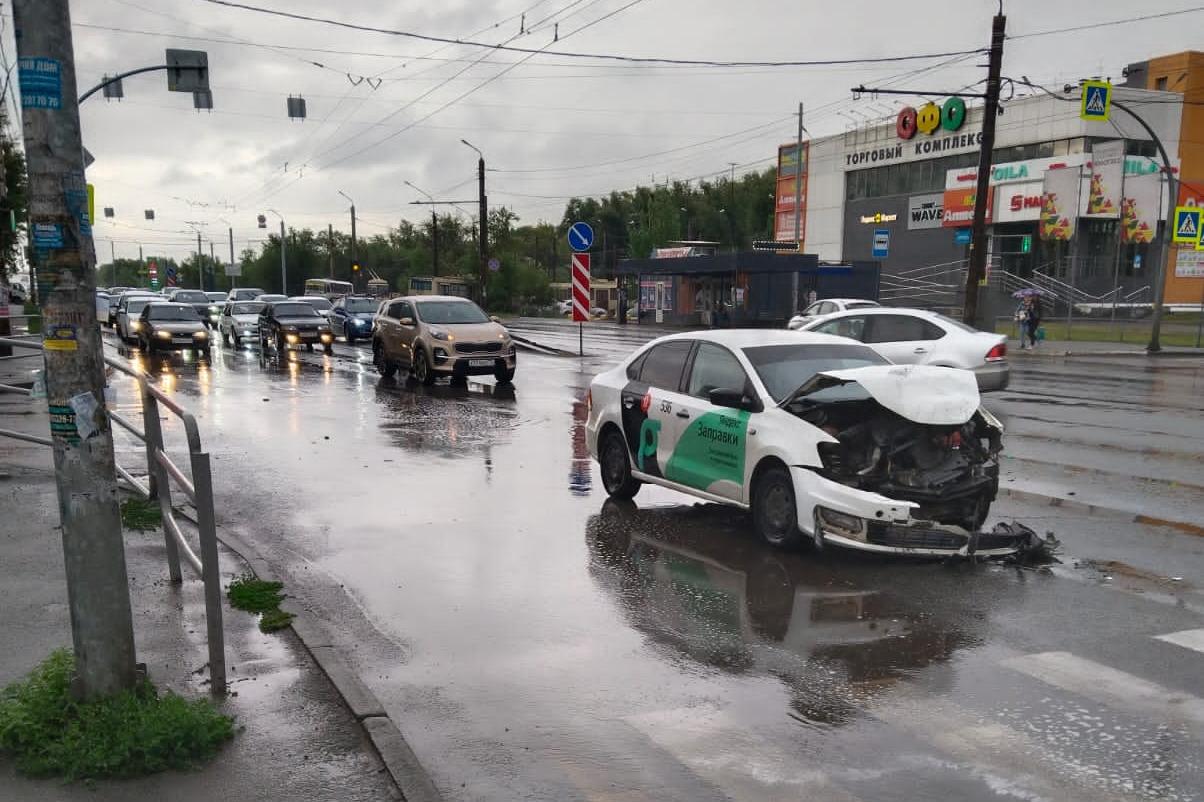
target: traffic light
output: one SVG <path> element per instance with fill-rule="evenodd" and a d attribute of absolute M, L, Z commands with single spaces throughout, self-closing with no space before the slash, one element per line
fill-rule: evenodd
<path fill-rule="evenodd" d="M 1032 235 L 1023 235 L 1021 239 L 1021 253 L 1030 253 L 1032 249 Z"/>
<path fill-rule="evenodd" d="M 361 268 L 359 263 L 357 262 L 353 262 L 352 266 L 352 270 L 354 274 L 359 272 Z"/>

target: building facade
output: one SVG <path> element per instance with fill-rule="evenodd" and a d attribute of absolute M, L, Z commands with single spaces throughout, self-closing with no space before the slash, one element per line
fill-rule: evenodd
<path fill-rule="evenodd" d="M 956 97 L 916 109 L 901 108 L 896 116 L 807 143 L 800 161 L 789 144 L 779 150 L 779 183 L 775 237 L 792 241 L 796 164 L 804 163 L 800 204 L 803 249 L 825 261 L 880 260 L 884 277 L 964 265 L 967 255 L 982 127 L 982 106 L 968 108 Z M 1160 255 L 1157 232 L 1133 239 L 1123 230 L 1121 203 L 1101 210 L 1093 206 L 1092 193 L 1098 188 L 1100 153 L 1111 152 L 1118 172 L 1123 153 L 1123 178 L 1116 201 L 1129 197 L 1125 189 L 1157 185 L 1161 164 L 1153 140 L 1140 124 L 1114 106 L 1108 123 L 1082 120 L 1078 103 L 1038 93 L 1007 99 L 997 123 L 988 211 L 992 266 L 1023 279 L 1038 271 L 1091 296 L 1143 294 L 1150 301 Z M 1113 97 L 1140 115 L 1161 139 L 1183 188 L 1178 202 L 1199 203 L 1204 175 L 1204 53 L 1187 53 L 1130 66 L 1126 84 L 1115 86 Z M 1080 200 L 1069 213 L 1076 221 L 1071 238 L 1041 237 L 1042 196 L 1047 171 L 1068 169 L 1078 176 Z M 1204 264 L 1189 247 L 1173 252 L 1166 279 L 1168 303 L 1200 303 L 1204 288 Z M 1154 226 L 1167 219 L 1170 204 L 1163 179 Z"/>

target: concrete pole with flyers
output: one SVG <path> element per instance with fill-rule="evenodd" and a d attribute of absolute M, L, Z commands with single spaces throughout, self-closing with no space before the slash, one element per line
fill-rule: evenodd
<path fill-rule="evenodd" d="M 112 433 L 104 407 L 104 367 L 100 332 L 95 311 L 95 254 L 87 203 L 69 4 L 67 0 L 13 0 L 13 15 L 21 85 L 30 200 L 29 215 L 33 261 L 45 292 L 43 308 L 46 386 L 60 511 L 67 590 L 75 660 L 74 694 L 85 699 L 111 695 L 134 686 L 136 681 L 135 648 L 117 490 Z"/>

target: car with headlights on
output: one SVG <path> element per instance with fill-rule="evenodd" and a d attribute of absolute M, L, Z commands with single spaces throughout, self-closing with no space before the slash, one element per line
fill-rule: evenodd
<path fill-rule="evenodd" d="M 129 344 L 137 343 L 141 327 L 140 314 L 147 304 L 162 301 L 160 296 L 146 292 L 124 292 L 119 301 L 116 320 L 116 332 L 120 340 Z"/>
<path fill-rule="evenodd" d="M 366 296 L 345 296 L 335 300 L 330 311 L 329 320 L 335 336 L 342 335 L 350 345 L 358 339 L 367 339 L 371 337 L 373 319 L 379 303 L 378 299 Z"/>
<path fill-rule="evenodd" d="M 303 345 L 310 352 L 319 344 L 327 355 L 333 354 L 333 335 L 329 325 L 311 304 L 300 301 L 284 300 L 266 304 L 259 314 L 258 332 L 261 348 L 265 350 L 269 343 L 273 344 L 277 351 L 282 354 L 291 346 Z"/>
<path fill-rule="evenodd" d="M 140 348 L 144 351 L 152 354 L 159 350 L 190 349 L 207 358 L 210 354 L 210 341 L 207 327 L 200 315 L 192 304 L 156 301 L 151 300 L 142 310 L 138 319 L 139 325 L 137 334 Z"/>
<path fill-rule="evenodd" d="M 786 547 L 808 542 L 821 549 L 826 543 L 870 552 L 913 555 L 1000 555 L 1014 553 L 1022 546 L 1022 536 L 979 532 L 998 491 L 1002 424 L 982 406 L 974 375 L 958 369 L 920 365 L 894 365 L 868 346 L 830 335 L 780 330 L 721 330 L 677 334 L 657 339 L 592 381 L 588 397 L 587 443 L 609 496 L 630 500 L 644 483 L 654 483 L 709 501 L 750 510 L 754 529 L 769 544 Z"/>
<path fill-rule="evenodd" d="M 258 332 L 259 316 L 265 305 L 255 301 L 229 301 L 224 306 L 218 327 L 223 344 L 240 348 L 244 341 L 254 341 L 258 339 Z"/>
<path fill-rule="evenodd" d="M 170 302 L 188 304 L 194 307 L 202 321 L 209 327 L 212 302 L 208 295 L 203 290 L 177 289 L 168 296 Z"/>
<path fill-rule="evenodd" d="M 207 325 L 216 330 L 218 326 L 225 303 L 227 294 L 223 292 L 205 291 L 204 293 L 210 302 L 204 315 Z"/>
<path fill-rule="evenodd" d="M 1007 357 L 1006 335 L 980 331 L 961 322 L 935 312 L 917 309 L 878 307 L 852 310 L 836 313 L 805 323 L 800 330 L 848 337 L 868 345 L 893 363 L 943 366 L 962 369 L 973 372 L 981 392 L 1003 390 L 1009 385 L 1010 369 Z"/>
<path fill-rule="evenodd" d="M 429 386 L 440 376 L 461 380 L 471 375 L 493 375 L 500 382 L 511 382 L 516 371 L 516 349 L 507 329 L 480 309 L 474 302 L 458 296 L 423 295 L 402 297 L 381 302 L 374 320 L 372 336 L 374 365 L 382 376 L 391 377 L 401 367 L 408 369 L 419 382 Z"/>

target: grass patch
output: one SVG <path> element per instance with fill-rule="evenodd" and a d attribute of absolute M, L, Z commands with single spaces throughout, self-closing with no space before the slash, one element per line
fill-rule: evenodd
<path fill-rule="evenodd" d="M 249 573 L 235 579 L 229 584 L 228 597 L 232 606 L 248 612 L 260 614 L 259 629 L 266 633 L 272 632 L 288 627 L 295 616 L 282 610 L 278 607 L 285 597 L 282 593 L 283 584 L 279 582 L 259 580 Z"/>
<path fill-rule="evenodd" d="M 192 769 L 217 753 L 223 743 L 233 736 L 233 721 L 204 699 L 190 701 L 170 693 L 160 696 L 151 682 L 143 681 L 134 690 L 87 703 L 74 701 L 69 690 L 75 663 L 71 652 L 60 648 L 23 680 L 0 691 L 0 751 L 12 755 L 19 771 L 32 776 L 60 776 L 69 780 L 136 777 L 173 769 Z"/>
<path fill-rule="evenodd" d="M 1114 328 L 1109 321 L 1078 319 L 1068 328 L 1064 320 L 1042 320 L 1042 326 L 1046 331 L 1046 339 L 1053 341 L 1066 341 L 1123 343 L 1143 345 L 1148 342 L 1152 326 L 1148 320 L 1132 321 L 1120 320 Z M 1163 346 L 1195 347 L 1197 340 L 1195 327 L 1179 325 L 1179 315 L 1172 320 L 1165 319 L 1160 334 L 1160 341 Z M 1016 324 L 998 323 L 995 332 L 1013 337 L 1018 337 Z"/>
<path fill-rule="evenodd" d="M 129 498 L 120 504 L 122 524 L 128 530 L 149 531 L 158 529 L 161 525 L 161 510 L 158 502 L 146 500 L 139 498 Z"/>
<path fill-rule="evenodd" d="M 42 327 L 41 310 L 35 303 L 26 303 L 24 306 L 24 314 L 39 316 L 26 319 L 28 332 L 32 334 L 42 332 Z"/>

